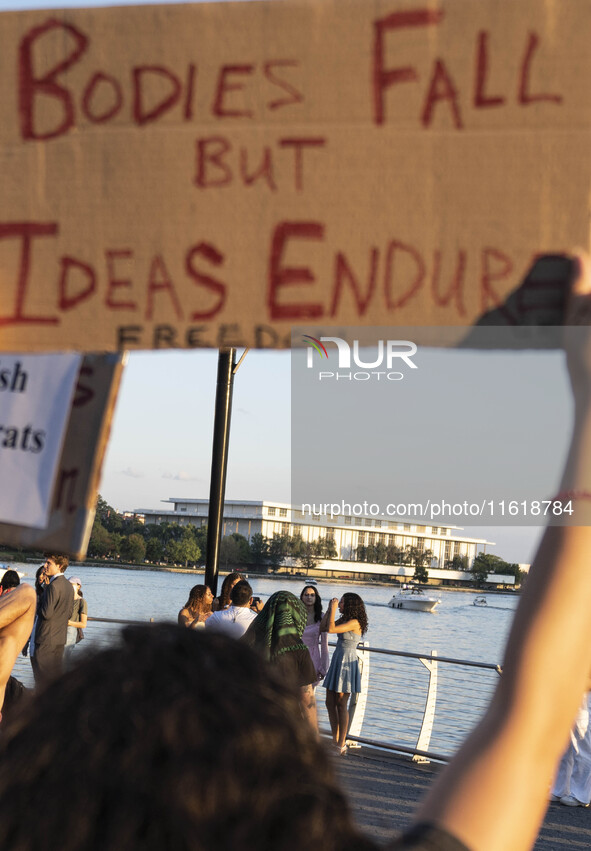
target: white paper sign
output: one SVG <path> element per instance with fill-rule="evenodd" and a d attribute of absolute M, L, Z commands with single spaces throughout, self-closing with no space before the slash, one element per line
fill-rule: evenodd
<path fill-rule="evenodd" d="M 0 355 L 0 521 L 42 528 L 47 525 L 53 487 L 81 360 L 81 356 L 76 354 L 26 355 Z"/>

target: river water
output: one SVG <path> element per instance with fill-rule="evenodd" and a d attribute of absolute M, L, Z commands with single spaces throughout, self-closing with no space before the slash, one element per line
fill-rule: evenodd
<path fill-rule="evenodd" d="M 414 612 L 389 608 L 387 604 L 394 590 L 390 587 L 372 583 L 349 584 L 320 580 L 317 587 L 325 606 L 332 597 L 339 597 L 346 591 L 356 591 L 365 601 L 370 627 L 365 639 L 372 648 L 428 654 L 435 650 L 438 656 L 497 664 L 502 662 L 503 648 L 517 602 L 514 594 L 488 594 L 486 607 L 474 607 L 475 593 L 432 589 L 442 600 L 435 613 Z M 192 585 L 203 583 L 203 575 L 91 566 L 72 566 L 67 575 L 80 577 L 90 617 L 126 620 L 176 620 L 177 614 L 186 601 Z M 428 683 L 427 670 L 418 660 L 371 654 L 370 659 L 370 683 L 362 737 L 415 746 L 421 722 Z M 436 719 L 430 745 L 432 751 L 448 755 L 453 751 L 484 709 L 498 674 L 474 668 L 439 663 Z M 250 576 L 249 580 L 255 594 L 264 600 L 277 590 L 286 589 L 298 595 L 304 586 L 303 579 L 269 578 Z M 24 581 L 33 583 L 36 565 L 16 563 L 15 568 L 26 573 Z M 16 674 L 27 680 L 26 660 L 21 660 Z M 317 693 L 321 709 L 325 693 L 320 686 Z M 320 726 L 327 726 L 323 708 Z M 84 641 L 79 648 L 92 644 Z"/>

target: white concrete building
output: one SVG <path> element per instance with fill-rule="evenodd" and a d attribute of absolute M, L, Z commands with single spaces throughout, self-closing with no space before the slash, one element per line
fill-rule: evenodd
<path fill-rule="evenodd" d="M 227 500 L 224 506 L 222 536 L 238 533 L 250 541 L 256 532 L 269 539 L 276 535 L 301 536 L 304 541 L 314 541 L 320 538 L 332 538 L 340 560 L 321 561 L 317 570 L 336 573 L 351 572 L 354 564 L 354 573 L 377 575 L 413 575 L 414 568 L 382 564 L 378 565 L 355 561 L 356 548 L 379 545 L 395 546 L 405 549 L 408 545 L 433 552 L 432 565 L 426 565 L 433 580 L 441 570 L 444 578 L 452 578 L 448 570 L 443 571 L 445 563 L 457 556 L 467 556 L 469 569 L 477 554 L 493 544 L 487 540 L 466 537 L 458 527 L 393 522 L 391 518 L 379 517 L 362 517 L 346 514 L 332 518 L 326 515 L 310 516 L 288 504 L 270 501 L 249 501 Z M 207 524 L 209 505 L 208 499 L 187 499 L 172 498 L 162 501 L 170 504 L 170 508 L 156 509 L 138 509 L 134 514 L 144 518 L 146 524 L 172 522 L 202 526 Z M 452 571 L 455 580 L 472 578 L 459 571 Z"/>

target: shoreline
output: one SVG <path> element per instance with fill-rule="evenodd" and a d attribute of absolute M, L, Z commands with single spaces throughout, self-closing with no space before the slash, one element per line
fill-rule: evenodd
<path fill-rule="evenodd" d="M 312 580 L 318 583 L 359 586 L 376 586 L 390 588 L 394 591 L 401 585 L 390 581 L 346 579 L 332 579 L 328 577 L 298 576 L 288 574 L 262 573 L 252 570 L 247 567 L 242 571 L 246 577 L 276 580 L 300 580 L 304 583 Z M 176 573 L 205 576 L 205 568 L 192 568 L 176 566 L 115 562 L 87 561 L 70 561 L 70 567 L 89 567 Z M 421 589 L 434 593 L 444 590 L 453 592 L 468 593 L 480 595 L 489 594 L 511 596 L 520 596 L 521 590 L 497 589 L 486 590 L 470 587 L 416 583 Z M 26 565 L 38 565 L 43 557 L 35 558 L 27 556 L 20 561 L 11 554 L 6 553 L 1 556 L 6 564 L 14 563 Z M 223 576 L 232 571 L 228 567 L 219 571 L 219 577 Z"/>
<path fill-rule="evenodd" d="M 297 576 L 285 574 L 261 573 L 247 569 L 243 571 L 246 578 L 257 578 L 281 581 L 287 579 L 291 581 L 300 580 L 304 585 L 306 581 L 313 580 L 318 583 L 361 586 L 376 586 L 390 588 L 394 591 L 399 586 L 395 583 L 377 580 L 333 579 L 327 577 Z M 104 562 L 90 561 L 72 561 L 71 566 L 84 567 L 109 568 L 187 574 L 198 576 L 204 576 L 206 571 L 202 568 L 188 568 L 174 566 Z M 444 590 L 453 592 L 468 593 L 479 595 L 490 594 L 512 596 L 520 596 L 520 591 L 502 590 L 488 590 L 464 587 L 422 584 L 416 583 L 423 589 L 433 593 Z M 232 571 L 228 567 L 219 571 L 219 577 L 225 576 Z M 37 560 L 28 559 L 27 562 Z"/>

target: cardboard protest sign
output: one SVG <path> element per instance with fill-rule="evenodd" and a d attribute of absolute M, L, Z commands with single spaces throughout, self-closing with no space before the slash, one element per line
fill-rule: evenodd
<path fill-rule="evenodd" d="M 59 457 L 49 507 L 49 514 L 44 528 L 35 528 L 28 509 L 11 522 L 0 522 L 0 543 L 65 553 L 75 558 L 84 558 L 94 518 L 98 484 L 123 366 L 122 356 L 117 354 L 101 355 L 86 355 L 78 364 L 74 377 L 75 391 L 71 406 L 66 406 L 66 428 L 62 451 Z M 12 478 L 10 487 L 4 487 L 5 477 L 0 493 L 0 505 L 14 496 L 18 478 Z M 28 361 L 45 361 L 48 356 L 29 356 Z M 53 407 L 53 396 L 42 395 L 42 399 L 50 398 Z M 65 358 L 61 355 L 52 357 L 54 361 Z"/>
<path fill-rule="evenodd" d="M 0 350 L 153 348 L 246 345 L 280 347 L 289 345 L 290 326 L 469 325 L 502 302 L 520 280 L 535 254 L 587 245 L 590 186 L 589 0 L 559 4 L 546 0 L 375 0 L 284 0 L 280 2 L 220 3 L 5 13 L 0 16 L 0 161 L 3 177 L 0 218 Z"/>
<path fill-rule="evenodd" d="M 27 523 L 37 528 L 46 526 L 50 507 L 50 499 L 53 488 L 64 435 L 81 359 L 77 354 L 37 356 L 4 356 L 0 361 L 0 481 L 4 485 L 0 490 L 0 521 L 16 523 L 27 517 Z"/>

